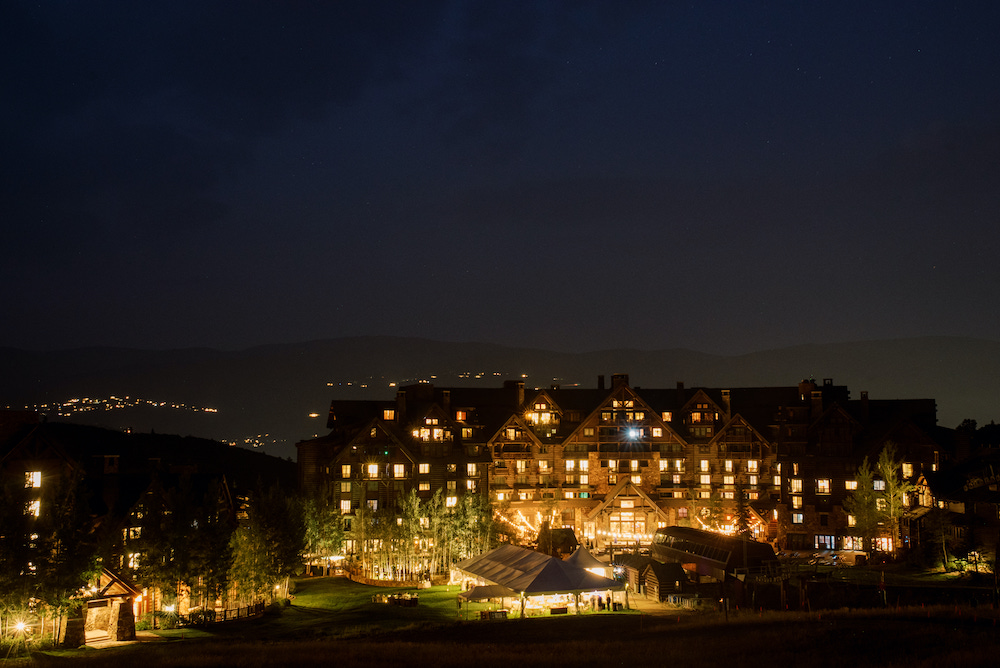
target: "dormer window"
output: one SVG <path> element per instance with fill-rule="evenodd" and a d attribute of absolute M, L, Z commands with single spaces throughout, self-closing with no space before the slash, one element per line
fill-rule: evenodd
<path fill-rule="evenodd" d="M 395 409 L 383 409 L 383 420 L 388 421 L 393 421 L 395 418 Z"/>
<path fill-rule="evenodd" d="M 463 410 L 458 410 L 455 414 L 456 421 L 466 421 L 467 417 L 467 412 Z"/>

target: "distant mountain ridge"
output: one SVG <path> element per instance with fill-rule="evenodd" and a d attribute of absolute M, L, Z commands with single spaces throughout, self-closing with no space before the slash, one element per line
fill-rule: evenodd
<path fill-rule="evenodd" d="M 622 349 L 574 353 L 476 343 L 456 343 L 397 337 L 359 337 L 261 346 L 234 352 L 200 348 L 154 351 L 123 348 L 88 348 L 54 351 L 29 351 L 0 347 L 0 405 L 16 408 L 83 397 L 131 396 L 154 401 L 217 409 L 215 413 L 144 406 L 73 414 L 68 420 L 110 427 L 230 440 L 257 439 L 269 454 L 294 457 L 294 442 L 325 432 L 326 413 L 331 398 L 393 398 L 397 386 L 424 380 L 443 386 L 499 386 L 505 379 L 522 378 L 529 387 L 568 386 L 596 387 L 598 374 L 627 373 L 633 386 L 670 387 L 681 381 L 687 386 L 741 387 L 793 385 L 803 378 L 832 378 L 836 384 L 847 385 L 856 399 L 865 390 L 872 399 L 936 398 L 940 426 L 953 427 L 968 417 L 983 424 L 1000 418 L 1000 342 L 968 338 L 936 337 L 798 346 L 733 356 L 715 355 L 681 349 L 649 351 Z"/>

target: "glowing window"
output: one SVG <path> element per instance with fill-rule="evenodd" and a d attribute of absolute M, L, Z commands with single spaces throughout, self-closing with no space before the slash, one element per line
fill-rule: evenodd
<path fill-rule="evenodd" d="M 803 488 L 802 485 L 802 480 L 798 478 L 793 478 L 789 480 L 790 484 L 790 491 L 793 493 L 801 493 Z"/>
<path fill-rule="evenodd" d="M 754 486 L 758 485 L 758 476 L 756 475 L 749 475 L 748 478 L 749 485 Z"/>
<path fill-rule="evenodd" d="M 733 472 L 734 470 L 734 464 L 733 460 L 725 460 L 725 471 L 728 472 Z"/>
<path fill-rule="evenodd" d="M 367 467 L 367 474 L 368 478 L 379 478 L 379 468 L 378 464 L 368 464 Z"/>
<path fill-rule="evenodd" d="M 430 467 L 429 463 L 420 463 L 418 466 L 418 472 L 421 474 L 430 474 Z"/>
<path fill-rule="evenodd" d="M 575 460 L 566 460 L 565 463 L 565 469 L 568 473 L 575 470 L 575 464 L 576 464 Z"/>
<path fill-rule="evenodd" d="M 670 411 L 664 411 L 661 415 L 662 419 L 664 422 L 668 422 L 672 421 L 672 412 Z"/>
<path fill-rule="evenodd" d="M 885 491 L 885 480 L 873 480 L 873 489 L 876 491 Z"/>
<path fill-rule="evenodd" d="M 630 460 L 630 469 L 633 471 L 638 471 L 639 467 L 639 460 Z"/>
<path fill-rule="evenodd" d="M 25 503 L 25 515 L 35 517 L 39 517 L 40 513 L 40 500 L 36 499 Z"/>
<path fill-rule="evenodd" d="M 343 499 L 340 503 L 340 509 L 342 514 L 347 514 L 351 512 L 351 499 Z"/>
<path fill-rule="evenodd" d="M 723 484 L 727 486 L 735 486 L 735 475 L 725 475 L 723 478 Z"/>
<path fill-rule="evenodd" d="M 351 465 L 346 464 L 341 466 L 341 477 L 346 478 L 351 478 Z"/>
<path fill-rule="evenodd" d="M 804 517 L 802 513 L 792 513 L 792 524 L 802 524 L 804 520 Z"/>
<path fill-rule="evenodd" d="M 642 481 L 641 475 L 637 474 L 636 475 L 632 475 L 630 479 L 632 483 L 636 485 L 641 485 Z"/>
<path fill-rule="evenodd" d="M 711 475 L 709 474 L 702 474 L 700 477 L 700 481 L 701 485 L 710 485 L 711 483 Z"/>
<path fill-rule="evenodd" d="M 383 420 L 388 421 L 393 421 L 395 417 L 395 413 L 394 409 L 383 409 Z"/>
<path fill-rule="evenodd" d="M 579 477 L 579 484 L 584 485 L 590 484 L 589 483 L 589 474 L 580 474 Z"/>
<path fill-rule="evenodd" d="M 831 479 L 825 478 L 821 478 L 816 480 L 816 490 L 817 494 L 831 494 Z"/>
<path fill-rule="evenodd" d="M 462 410 L 458 410 L 457 412 L 456 410 L 456 415 L 455 419 L 458 421 L 465 421 L 467 418 L 467 412 Z"/>
<path fill-rule="evenodd" d="M 405 477 L 405 464 L 393 464 L 393 476 L 398 479 Z"/>
<path fill-rule="evenodd" d="M 710 465 L 709 460 L 705 459 L 701 459 L 703 460 L 700 460 L 700 470 L 704 472 L 705 471 L 709 471 L 710 469 Z"/>
<path fill-rule="evenodd" d="M 467 475 L 470 477 L 474 477 L 478 476 L 478 465 L 475 463 L 467 463 Z"/>
<path fill-rule="evenodd" d="M 850 513 L 847 517 L 848 526 L 852 527 L 856 526 L 856 519 L 855 515 L 851 514 Z"/>
<path fill-rule="evenodd" d="M 41 471 L 27 471 L 25 474 L 25 488 L 37 488 L 41 486 Z"/>
<path fill-rule="evenodd" d="M 473 436 L 473 428 L 469 427 L 463 427 L 462 430 L 462 435 L 463 439 L 471 439 Z"/>
<path fill-rule="evenodd" d="M 579 461 L 579 465 L 578 467 L 580 471 L 589 471 L 589 460 L 581 460 Z"/>
<path fill-rule="evenodd" d="M 421 491 L 430 491 L 431 485 L 430 487 L 430 482 L 425 481 L 423 482 L 419 482 L 418 486 L 418 490 Z"/>
<path fill-rule="evenodd" d="M 851 491 L 856 490 L 858 486 L 856 480 L 845 480 L 845 489 Z"/>
<path fill-rule="evenodd" d="M 794 495 L 791 498 L 792 504 L 792 508 L 797 509 L 801 509 L 803 501 L 802 500 L 802 496 Z"/>
<path fill-rule="evenodd" d="M 466 480 L 466 489 L 469 491 L 473 491 L 473 493 L 476 489 L 476 481 L 474 480 Z"/>
<path fill-rule="evenodd" d="M 351 493 L 351 482 L 345 482 L 340 482 L 340 489 L 341 493 Z"/>
<path fill-rule="evenodd" d="M 748 460 L 746 464 L 747 464 L 747 473 L 759 473 L 759 460 Z"/>
<path fill-rule="evenodd" d="M 659 461 L 659 470 L 662 472 L 668 471 L 670 462 L 664 458 Z"/>
<path fill-rule="evenodd" d="M 662 428 L 658 427 L 653 427 L 652 430 L 652 435 L 654 438 L 658 438 L 662 437 L 663 433 Z"/>
<path fill-rule="evenodd" d="M 902 463 L 902 474 L 904 478 L 911 478 L 913 475 L 913 463 Z"/>

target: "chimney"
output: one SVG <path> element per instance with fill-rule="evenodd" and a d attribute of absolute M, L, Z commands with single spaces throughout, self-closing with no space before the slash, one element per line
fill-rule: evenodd
<path fill-rule="evenodd" d="M 676 383 L 676 387 L 678 391 L 683 391 L 684 389 L 684 383 L 683 381 L 679 381 Z"/>
<path fill-rule="evenodd" d="M 406 405 L 406 390 L 398 390 L 396 397 L 396 417 L 398 422 L 402 423 L 405 421 Z"/>
<path fill-rule="evenodd" d="M 869 418 L 869 395 L 868 391 L 861 391 L 861 406 L 862 418 L 866 423 Z"/>
<path fill-rule="evenodd" d="M 612 388 L 617 388 L 623 386 L 627 386 L 629 383 L 629 378 L 628 374 L 623 374 L 619 373 L 612 375 Z"/>
<path fill-rule="evenodd" d="M 519 409 L 524 403 L 525 399 L 524 388 L 525 390 L 525 385 L 523 381 L 518 381 L 516 384 L 516 405 Z"/>
<path fill-rule="evenodd" d="M 598 376 L 597 383 L 597 389 L 600 390 L 604 390 L 605 388 L 605 376 L 602 374 Z"/>
<path fill-rule="evenodd" d="M 823 392 L 820 390 L 813 390 L 811 393 L 811 417 L 814 419 L 820 416 L 823 410 Z"/>
<path fill-rule="evenodd" d="M 445 413 L 448 414 L 450 413 L 450 390 L 444 389 L 446 390 L 442 390 L 442 407 Z"/>
<path fill-rule="evenodd" d="M 731 391 L 728 389 L 721 390 L 723 409 L 727 419 L 731 416 Z"/>

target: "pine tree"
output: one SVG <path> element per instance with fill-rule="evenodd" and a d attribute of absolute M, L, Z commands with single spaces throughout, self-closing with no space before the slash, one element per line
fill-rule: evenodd
<path fill-rule="evenodd" d="M 866 457 L 858 470 L 856 476 L 856 488 L 844 499 L 844 511 L 854 518 L 855 531 L 862 542 L 862 550 L 869 554 L 874 548 L 875 540 L 878 534 L 881 517 L 881 513 L 878 507 L 878 495 L 874 488 L 874 474 Z"/>

